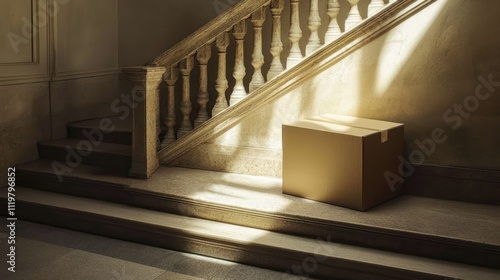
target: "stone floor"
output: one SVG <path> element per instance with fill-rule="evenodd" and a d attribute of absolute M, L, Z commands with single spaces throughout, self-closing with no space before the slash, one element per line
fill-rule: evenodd
<path fill-rule="evenodd" d="M 17 221 L 16 234 L 16 273 L 7 271 L 6 261 L 7 243 L 5 226 L 1 228 L 0 239 L 1 252 L 0 257 L 1 266 L 0 279 L 42 280 L 46 279 L 77 280 L 97 280 L 101 279 L 124 280 L 160 280 L 239 279 L 304 279 L 282 272 L 263 269 L 222 260 L 143 245 L 39 224 L 23 221 Z"/>

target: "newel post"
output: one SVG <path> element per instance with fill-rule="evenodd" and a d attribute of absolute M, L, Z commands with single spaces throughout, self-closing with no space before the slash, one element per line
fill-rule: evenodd
<path fill-rule="evenodd" d="M 159 145 L 159 141 L 158 137 L 159 133 L 160 112 L 159 101 L 159 87 L 166 69 L 162 67 L 127 67 L 122 70 L 133 84 L 131 95 L 132 116 L 132 151 L 131 168 L 129 171 L 129 176 L 139 178 L 149 178 L 159 165 L 157 154 Z"/>

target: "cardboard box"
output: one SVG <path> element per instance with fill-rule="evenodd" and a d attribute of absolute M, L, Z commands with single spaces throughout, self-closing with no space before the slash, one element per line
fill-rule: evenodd
<path fill-rule="evenodd" d="M 402 183 L 391 184 L 385 176 L 388 171 L 398 175 L 399 156 L 403 155 L 404 129 L 403 124 L 353 117 L 328 114 L 283 125 L 283 193 L 323 202 L 358 210 L 365 211 L 400 194 L 402 190 Z"/>

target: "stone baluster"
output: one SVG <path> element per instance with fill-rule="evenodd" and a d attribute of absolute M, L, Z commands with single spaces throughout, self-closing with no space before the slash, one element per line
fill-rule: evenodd
<path fill-rule="evenodd" d="M 358 8 L 358 4 L 360 0 L 347 0 L 351 6 L 348 16 L 345 22 L 345 31 L 347 31 L 351 29 L 357 25 L 362 21 L 362 17 L 361 16 Z"/>
<path fill-rule="evenodd" d="M 341 30 L 338 23 L 337 18 L 338 15 L 340 11 L 340 5 L 338 1 L 339 0 L 328 0 L 327 12 L 330 18 L 329 26 L 328 27 L 325 36 L 325 44 L 331 42 L 341 35 Z"/>
<path fill-rule="evenodd" d="M 210 44 L 206 44 L 197 51 L 197 59 L 200 69 L 200 75 L 199 80 L 200 84 L 199 93 L 197 100 L 199 107 L 199 112 L 197 117 L 195 121 L 195 127 L 197 127 L 203 123 L 208 120 L 207 104 L 209 100 L 208 89 L 208 76 L 207 65 L 211 57 L 211 42 Z"/>
<path fill-rule="evenodd" d="M 240 101 L 247 96 L 247 93 L 243 83 L 243 79 L 246 75 L 246 71 L 244 63 L 244 38 L 246 34 L 246 21 L 242 20 L 233 27 L 233 34 L 235 38 L 236 44 L 235 66 L 234 67 L 233 77 L 235 78 L 235 85 L 232 93 L 230 99 L 229 105 L 231 106 L 235 104 Z"/>
<path fill-rule="evenodd" d="M 249 91 L 252 92 L 261 86 L 265 84 L 265 80 L 261 69 L 264 63 L 264 57 L 262 51 L 262 27 L 265 20 L 265 7 L 262 7 L 252 14 L 251 21 L 253 25 L 254 33 L 254 48 L 252 56 L 252 65 L 254 68 L 254 73 L 251 81 L 249 87 Z"/>
<path fill-rule="evenodd" d="M 216 38 L 216 46 L 218 54 L 218 71 L 217 78 L 215 82 L 215 86 L 218 94 L 215 104 L 212 111 L 212 117 L 218 114 L 227 108 L 228 104 L 226 98 L 226 91 L 228 87 L 228 81 L 226 75 L 226 67 L 227 69 L 226 60 L 226 56 L 227 48 L 229 44 L 229 36 L 228 32 L 224 32 Z"/>
<path fill-rule="evenodd" d="M 159 165 L 157 154 L 159 146 L 158 143 L 160 114 L 159 97 L 159 87 L 166 69 L 162 67 L 128 67 L 123 69 L 123 71 L 134 86 L 131 92 L 133 121 L 132 130 L 132 143 L 131 166 L 128 176 L 140 178 L 149 178 Z"/>
<path fill-rule="evenodd" d="M 289 39 L 292 43 L 289 55 L 287 59 L 287 63 L 286 68 L 288 69 L 294 66 L 300 62 L 303 58 L 303 56 L 299 44 L 299 42 L 302 37 L 302 31 L 300 27 L 299 6 L 299 0 L 291 0 L 291 13 L 290 24 Z"/>
<path fill-rule="evenodd" d="M 181 126 L 178 132 L 178 138 L 180 138 L 188 133 L 193 129 L 191 123 L 190 118 L 190 114 L 192 110 L 192 105 L 190 99 L 190 74 L 194 66 L 194 59 L 193 55 L 191 55 L 181 61 L 180 66 L 180 70 L 182 77 L 183 84 L 182 87 L 182 94 L 181 107 L 182 117 Z"/>
<path fill-rule="evenodd" d="M 275 77 L 279 74 L 284 71 L 284 68 L 281 61 L 281 53 L 283 50 L 283 45 L 281 39 L 281 14 L 284 7 L 284 0 L 272 0 L 271 2 L 270 9 L 272 17 L 272 38 L 270 51 L 273 57 L 270 68 L 267 75 L 267 79 L 268 81 Z"/>
<path fill-rule="evenodd" d="M 368 16 L 371 16 L 377 12 L 385 6 L 385 4 L 384 0 L 371 0 L 371 1 L 368 7 Z"/>
<path fill-rule="evenodd" d="M 166 83 L 168 88 L 167 103 L 167 112 L 164 124 L 166 125 L 167 131 L 165 136 L 161 144 L 162 149 L 163 148 L 176 140 L 175 131 L 176 120 L 175 95 L 175 85 L 178 79 L 178 67 L 177 65 L 169 67 L 164 74 L 163 78 Z"/>
<path fill-rule="evenodd" d="M 318 32 L 319 28 L 321 25 L 321 19 L 319 13 L 318 0 L 310 0 L 310 14 L 308 20 L 308 28 L 310 29 L 311 33 L 311 34 L 306 47 L 306 55 L 309 55 L 321 46 L 321 44 Z"/>

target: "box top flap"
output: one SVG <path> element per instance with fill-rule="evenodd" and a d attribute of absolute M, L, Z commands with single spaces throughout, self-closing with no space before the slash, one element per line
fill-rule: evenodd
<path fill-rule="evenodd" d="M 348 126 L 357 128 L 374 130 L 379 131 L 383 131 L 391 129 L 397 127 L 401 126 L 404 124 L 391 122 L 362 118 L 350 116 L 346 116 L 331 114 L 323 114 L 325 115 L 316 116 L 308 119 L 312 120 L 325 122 Z"/>
<path fill-rule="evenodd" d="M 341 134 L 353 136 L 362 137 L 373 134 L 378 133 L 378 131 L 374 130 L 366 129 L 333 123 L 326 122 L 313 120 L 299 120 L 291 123 L 283 124 L 283 126 L 297 127 L 302 128 L 321 131 Z"/>

